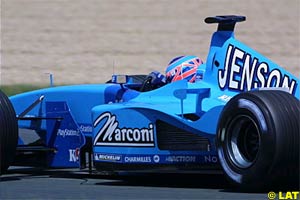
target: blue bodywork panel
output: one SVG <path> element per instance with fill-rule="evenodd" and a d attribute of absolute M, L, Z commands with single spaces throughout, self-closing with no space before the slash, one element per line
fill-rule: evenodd
<path fill-rule="evenodd" d="M 205 63 L 201 65 L 197 71 L 199 76 L 195 83 L 190 83 L 184 80 L 171 83 L 157 89 L 145 93 L 132 88 L 140 87 L 142 83 L 138 83 L 126 78 L 122 84 L 115 83 L 114 77 L 111 83 L 88 85 L 78 85 L 47 88 L 10 97 L 12 103 L 19 118 L 19 125 L 20 131 L 29 130 L 36 136 L 34 141 L 26 142 L 26 134 L 20 134 L 18 147 L 31 146 L 39 141 L 39 146 L 50 148 L 46 156 L 47 165 L 51 167 L 80 167 L 86 158 L 82 155 L 87 152 L 93 155 L 94 165 L 100 170 L 110 165 L 117 166 L 112 169 L 121 169 L 125 166 L 131 169 L 138 165 L 145 167 L 162 166 L 173 166 L 186 169 L 193 165 L 198 166 L 214 166 L 218 163 L 215 140 L 219 118 L 223 108 L 232 97 L 244 91 L 277 88 L 281 88 L 292 94 L 299 99 L 299 79 L 284 69 L 246 45 L 235 39 L 233 30 L 235 23 L 239 21 L 232 20 L 225 24 L 220 23 L 218 30 L 213 34 L 210 49 Z M 209 23 L 215 23 L 214 19 Z"/>

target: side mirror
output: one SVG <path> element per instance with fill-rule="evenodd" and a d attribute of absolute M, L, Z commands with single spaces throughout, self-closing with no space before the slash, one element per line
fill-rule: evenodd
<path fill-rule="evenodd" d="M 127 75 L 113 75 L 112 78 L 112 83 L 120 84 L 124 84 L 128 82 L 128 78 L 129 79 Z"/>

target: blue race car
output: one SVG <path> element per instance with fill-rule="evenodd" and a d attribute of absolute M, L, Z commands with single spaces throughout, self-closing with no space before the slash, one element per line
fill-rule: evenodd
<path fill-rule="evenodd" d="M 213 34 L 209 53 L 205 62 L 195 56 L 181 56 L 174 59 L 168 65 L 165 76 L 157 72 L 153 72 L 148 75 L 113 75 L 112 79 L 104 84 L 51 87 L 16 95 L 8 98 L 4 93 L 0 92 L 0 103 L 1 175 L 5 172 L 10 165 L 35 165 L 54 168 L 94 168 L 99 171 L 114 172 L 177 172 L 216 173 L 222 171 L 233 183 L 246 188 L 258 188 L 276 184 L 299 183 L 299 118 L 300 114 L 299 93 L 299 79 L 249 47 L 234 38 L 235 23 L 245 21 L 245 16 L 218 16 L 205 18 L 205 23 L 218 23 L 218 30 Z"/>

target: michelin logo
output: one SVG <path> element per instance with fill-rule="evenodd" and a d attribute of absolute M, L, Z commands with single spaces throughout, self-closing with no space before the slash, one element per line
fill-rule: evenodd
<path fill-rule="evenodd" d="M 94 159 L 97 161 L 107 161 L 120 162 L 122 160 L 122 156 L 121 155 L 107 154 L 101 154 L 95 153 L 94 155 Z"/>

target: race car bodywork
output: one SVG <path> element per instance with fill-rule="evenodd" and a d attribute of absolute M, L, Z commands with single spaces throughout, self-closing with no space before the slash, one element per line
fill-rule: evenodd
<path fill-rule="evenodd" d="M 197 69 L 196 83 L 190 83 L 184 80 L 170 83 L 157 89 L 145 92 L 139 91 L 145 83 L 146 76 L 122 76 L 114 75 L 112 80 L 105 84 L 61 86 L 48 88 L 16 95 L 9 98 L 18 119 L 18 142 L 14 164 L 40 165 L 50 167 L 85 167 L 87 163 L 94 166 L 98 171 L 134 171 L 143 170 L 165 172 L 172 169 L 178 171 L 195 171 L 205 173 L 221 169 L 233 182 L 247 187 L 254 186 L 262 176 L 270 177 L 266 183 L 270 183 L 275 178 L 269 174 L 277 173 L 277 179 L 287 176 L 289 181 L 292 175 L 278 173 L 284 169 L 299 169 L 299 79 L 262 55 L 234 38 L 235 23 L 246 20 L 244 16 L 218 16 L 206 18 L 205 23 L 218 23 L 218 30 L 213 34 L 209 53 L 206 62 Z M 1 152 L 2 172 L 11 164 L 7 157 L 14 157 L 14 153 L 6 154 Z M 4 130 L 1 137 L 7 139 L 8 143 L 15 144 L 14 140 Z M 4 152 L 7 145 L 1 143 L 1 151 Z M 279 165 L 284 158 L 286 166 Z M 283 106 L 283 110 L 275 109 Z"/>

